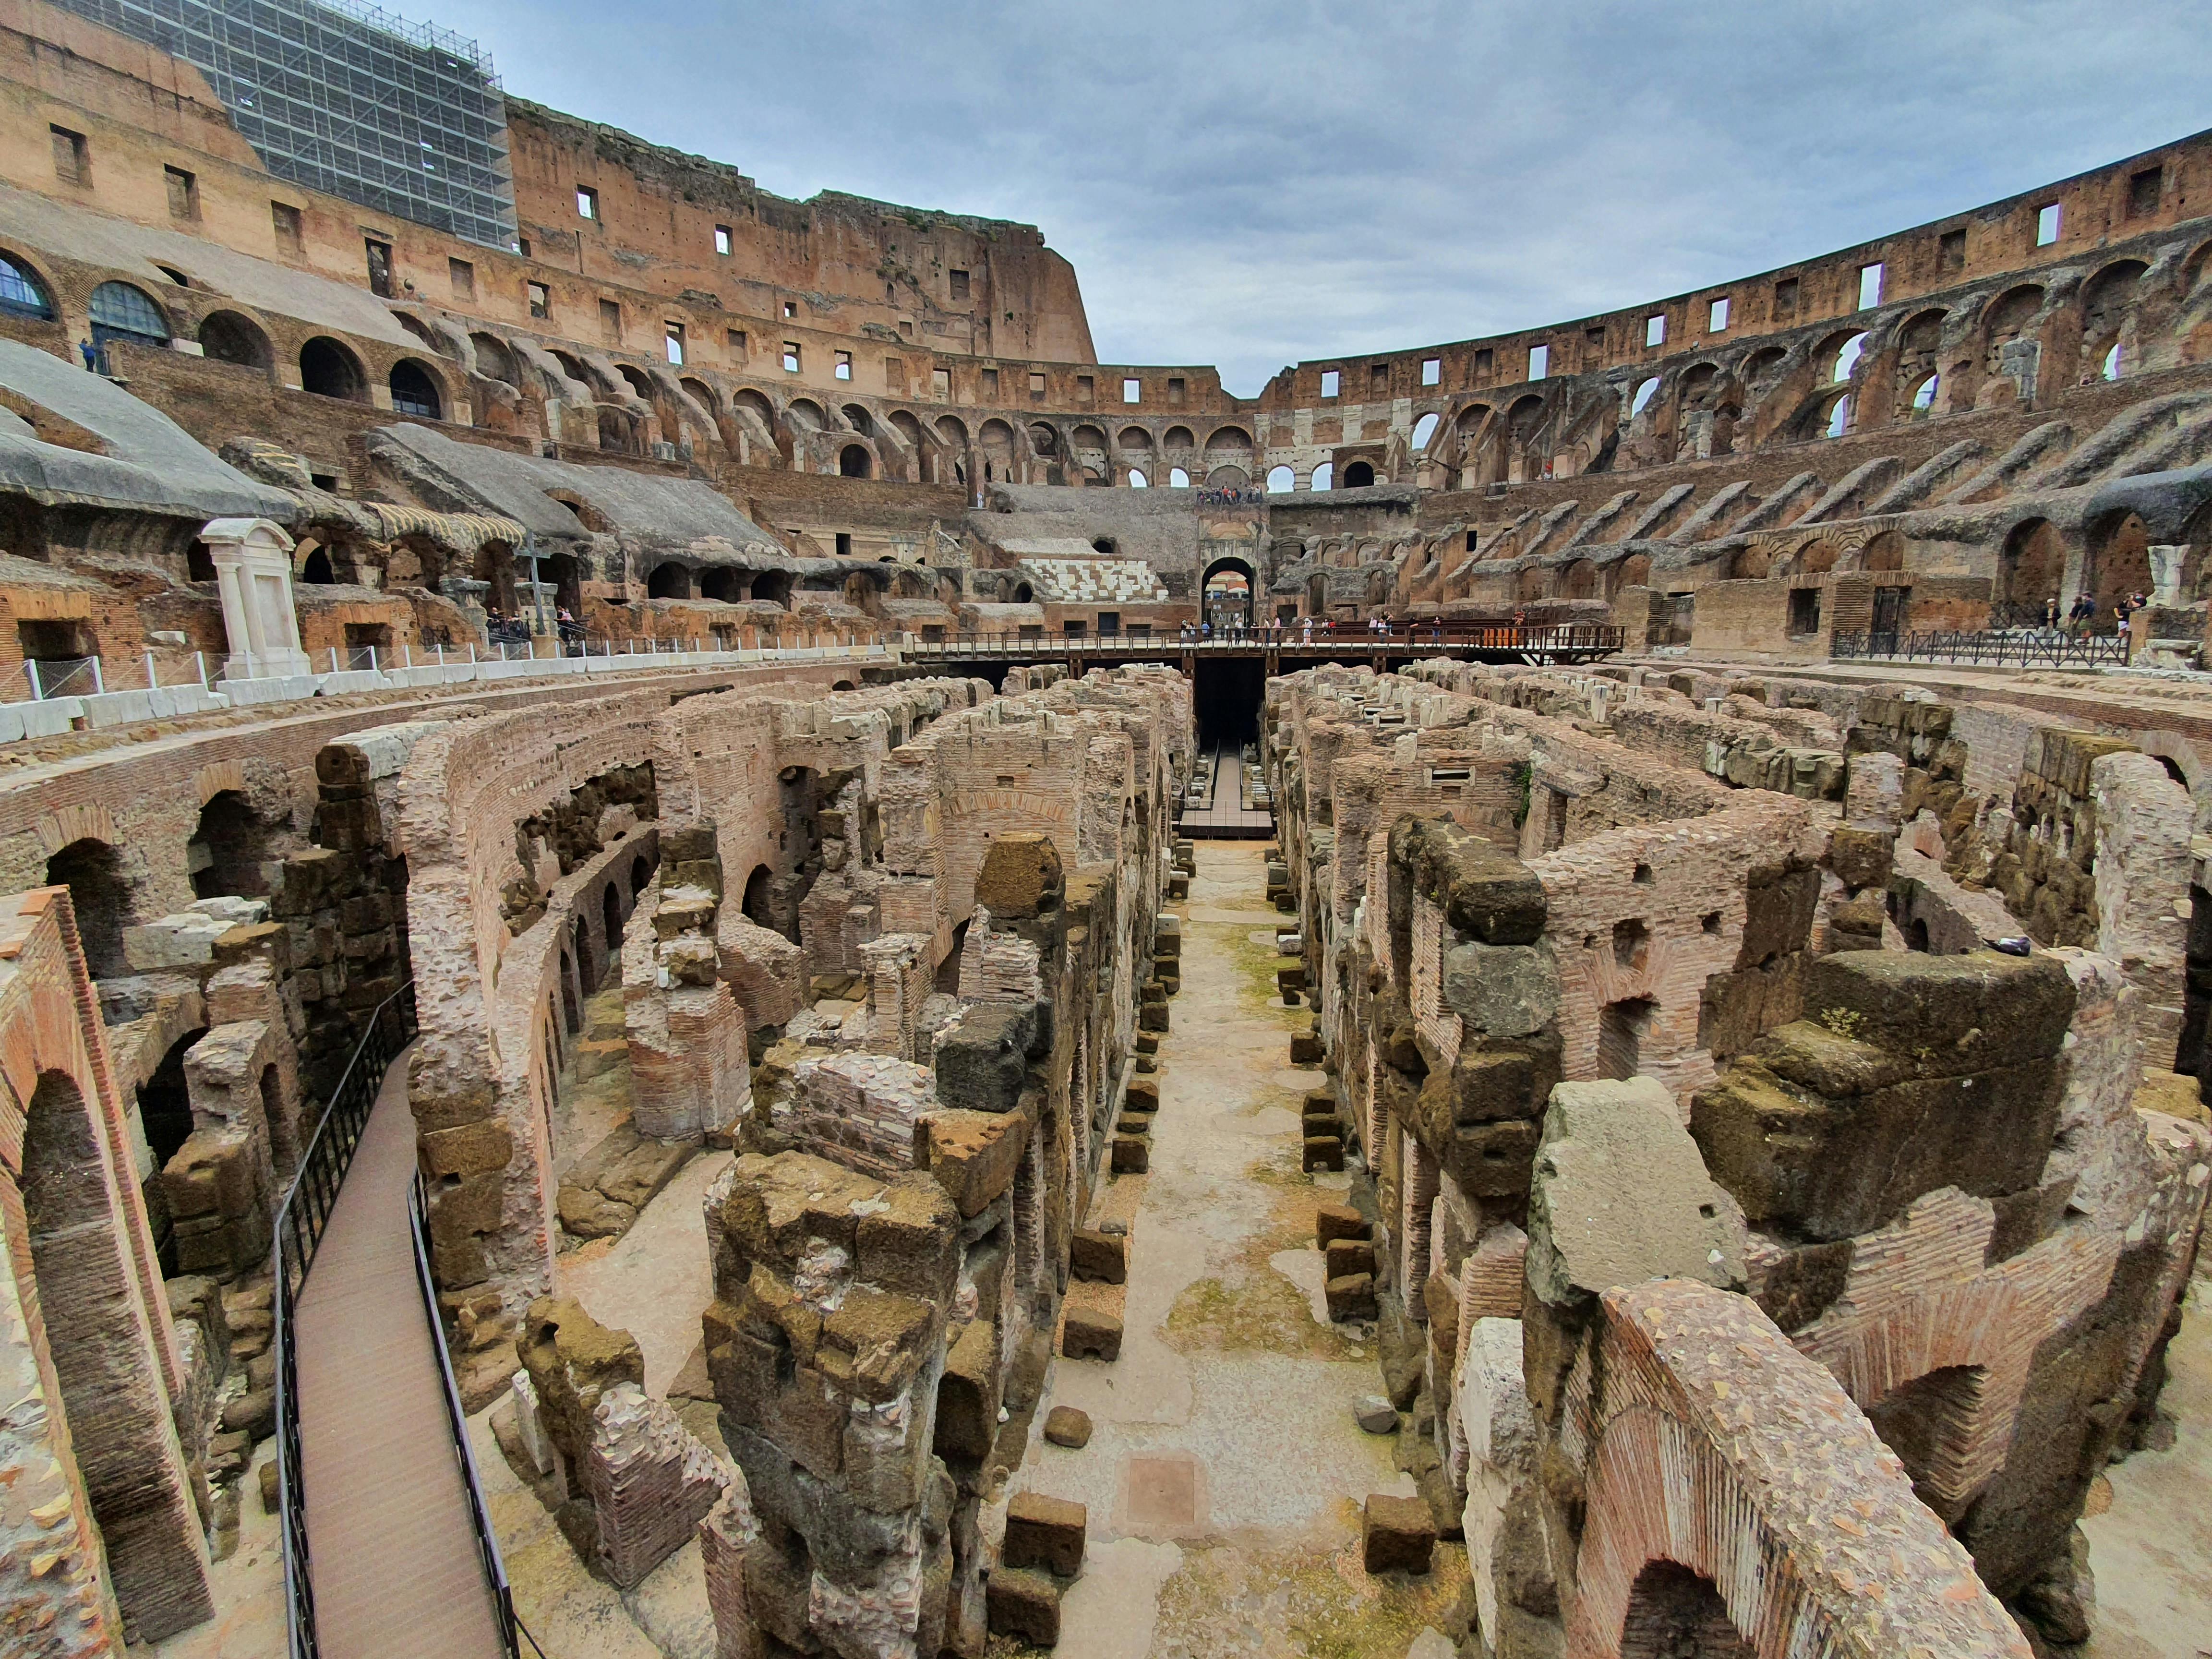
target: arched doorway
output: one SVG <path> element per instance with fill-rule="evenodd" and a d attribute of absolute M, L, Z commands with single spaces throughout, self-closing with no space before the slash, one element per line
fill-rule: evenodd
<path fill-rule="evenodd" d="M 1993 606 L 1993 620 L 2000 625 L 2039 621 L 2048 601 L 2060 599 L 2066 552 L 2058 529 L 2046 519 L 2031 518 L 2014 526 L 2008 537 L 1999 559 Z"/>
<path fill-rule="evenodd" d="M 423 365 L 413 359 L 402 359 L 393 365 L 388 380 L 394 411 L 434 420 L 442 419 L 442 398 L 436 380 Z"/>
<path fill-rule="evenodd" d="M 647 597 L 656 599 L 688 599 L 691 597 L 691 582 L 690 568 L 678 562 L 669 561 L 656 566 L 647 577 Z"/>
<path fill-rule="evenodd" d="M 89 971 L 95 979 L 127 973 L 122 943 L 123 928 L 131 919 L 131 896 L 117 849 L 104 842 L 86 837 L 69 844 L 51 856 L 46 866 L 45 884 L 69 888 L 82 946 Z"/>
<path fill-rule="evenodd" d="M 307 392 L 343 400 L 368 403 L 368 383 L 358 358 L 344 345 L 327 337 L 313 337 L 303 345 L 300 356 L 302 389 Z"/>
<path fill-rule="evenodd" d="M 211 313 L 200 323 L 197 337 L 206 358 L 266 372 L 273 362 L 273 354 L 267 335 L 253 322 L 236 312 L 222 311 Z"/>
<path fill-rule="evenodd" d="M 1756 1650 L 1741 1637 L 1712 1580 L 1678 1563 L 1658 1559 L 1644 1565 L 1632 1586 L 1619 1649 L 1623 1659 L 1755 1659 Z"/>
<path fill-rule="evenodd" d="M 1343 486 L 1347 489 L 1370 487 L 1376 483 L 1374 469 L 1369 462 L 1361 460 L 1350 463 L 1344 470 Z"/>
<path fill-rule="evenodd" d="M 1249 628 L 1255 621 L 1254 573 L 1249 562 L 1237 557 L 1218 558 L 1206 567 L 1202 580 L 1203 617 L 1218 629 L 1224 626 Z"/>
<path fill-rule="evenodd" d="M 606 970 L 605 979 L 620 980 L 623 934 L 623 911 L 617 884 L 611 879 L 603 890 L 602 908 L 602 927 L 605 948 Z"/>
<path fill-rule="evenodd" d="M 265 865 L 271 856 L 269 831 L 240 790 L 222 790 L 210 799 L 202 810 L 195 833 L 187 845 L 187 864 L 195 896 L 200 899 L 221 896 L 265 897 L 270 890 Z"/>
<path fill-rule="evenodd" d="M 849 443 L 842 449 L 839 459 L 839 473 L 843 477 L 865 479 L 872 477 L 872 459 L 870 453 L 865 446 Z"/>

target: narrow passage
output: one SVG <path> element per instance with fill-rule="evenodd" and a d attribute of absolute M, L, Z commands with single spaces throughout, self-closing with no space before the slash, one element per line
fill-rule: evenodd
<path fill-rule="evenodd" d="M 1353 1403 L 1382 1386 L 1374 1345 L 1325 1322 L 1314 1206 L 1343 1200 L 1347 1176 L 1302 1173 L 1300 1103 L 1324 1073 L 1288 1065 L 1289 1036 L 1311 1019 L 1274 995 L 1276 912 L 1263 902 L 1265 843 L 1200 842 L 1191 900 L 1174 907 L 1182 916 L 1182 982 L 1159 1054 L 1159 1108 L 1146 1174 L 1115 1176 L 1100 1188 L 1088 1224 L 1126 1223 L 1129 1235 L 1128 1284 L 1073 1283 L 1067 1305 L 1117 1314 L 1126 1325 L 1118 1361 L 1055 1359 L 1029 1451 L 1010 1485 L 1086 1504 L 1089 1553 L 1062 1606 L 1061 1659 L 1327 1653 L 1334 1659 L 1395 1659 L 1433 1647 L 1468 1573 L 1461 1546 L 1440 1545 L 1430 1575 L 1369 1577 L 1360 1563 L 1360 1504 L 1370 1492 L 1413 1493 L 1413 1478 L 1395 1468 L 1396 1437 L 1361 1431 Z M 1040 1430 L 1055 1405 L 1086 1412 L 1094 1431 L 1080 1450 L 1046 1443 Z"/>

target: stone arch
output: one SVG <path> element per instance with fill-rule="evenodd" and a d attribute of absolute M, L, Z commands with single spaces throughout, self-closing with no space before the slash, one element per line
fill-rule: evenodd
<path fill-rule="evenodd" d="M 2018 611 L 2024 607 L 2039 610 L 2045 601 L 2060 598 L 2067 553 L 2058 528 L 2045 518 L 2033 517 L 2022 520 L 2009 532 L 1999 556 L 1993 601 Z"/>
<path fill-rule="evenodd" d="M 266 372 L 274 365 L 273 348 L 266 332 L 251 319 L 234 310 L 219 310 L 201 319 L 196 336 L 206 358 Z"/>
<path fill-rule="evenodd" d="M 1586 557 L 1574 560 L 1566 566 L 1562 573 L 1560 591 L 1563 596 L 1571 600 L 1598 598 L 1599 577 L 1597 568 L 1593 561 Z"/>
<path fill-rule="evenodd" d="M 1170 452 L 1195 452 L 1196 441 L 1193 430 L 1188 426 L 1178 424 L 1169 428 L 1164 436 L 1162 447 Z"/>
<path fill-rule="evenodd" d="M 95 345 L 104 347 L 111 339 L 122 339 L 142 344 L 165 348 L 172 337 L 171 322 L 164 308 L 145 291 L 130 283 L 111 281 L 100 283 L 92 291 L 89 306 L 90 333 Z"/>
<path fill-rule="evenodd" d="M 33 263 L 10 249 L 0 249 L 0 313 L 40 320 L 53 320 L 56 316 L 52 286 Z"/>
<path fill-rule="evenodd" d="M 1994 376 L 2004 372 L 2002 354 L 2005 346 L 2024 336 L 2045 300 L 2045 289 L 2037 284 L 2022 284 L 2007 291 L 1992 302 L 1984 313 L 1981 329 L 1984 344 L 1984 373 Z"/>
<path fill-rule="evenodd" d="M 1243 583 L 1243 623 L 1249 627 L 1255 620 L 1255 610 L 1257 601 L 1256 574 L 1249 561 L 1238 556 L 1230 555 L 1215 558 L 1205 567 L 1201 575 L 1200 588 L 1202 613 L 1211 616 L 1211 606 L 1208 603 L 1217 577 L 1241 576 Z M 1233 585 L 1224 582 L 1222 590 L 1225 594 L 1233 592 Z"/>
<path fill-rule="evenodd" d="M 514 352 L 505 341 L 488 332 L 477 331 L 469 336 L 475 358 L 476 372 L 485 378 L 499 380 L 520 388 L 521 379 Z"/>
<path fill-rule="evenodd" d="M 1771 550 L 1757 543 L 1738 549 L 1730 560 L 1729 580 L 1765 580 L 1771 574 L 1772 558 Z"/>
<path fill-rule="evenodd" d="M 370 402 L 366 374 L 357 356 L 348 346 L 328 336 L 314 336 L 301 346 L 299 359 L 302 390 L 312 394 L 362 404 Z"/>
<path fill-rule="evenodd" d="M 440 378 L 429 367 L 416 358 L 403 358 L 394 362 L 389 374 L 389 386 L 394 411 L 434 420 L 444 418 L 444 399 Z"/>
<path fill-rule="evenodd" d="M 680 388 L 697 403 L 703 412 L 711 419 L 715 418 L 720 411 L 720 403 L 714 390 L 706 381 L 695 376 L 686 376 L 678 380 Z"/>
<path fill-rule="evenodd" d="M 2148 556 L 2149 534 L 2142 520 L 2132 510 L 2105 515 L 2089 526 L 2084 587 L 2090 592 L 2100 613 L 2108 614 L 2116 599 L 2138 592 L 2148 594 L 2154 586 Z"/>
<path fill-rule="evenodd" d="M 45 885 L 68 887 L 88 969 L 95 979 L 128 973 L 123 950 L 123 929 L 133 921 L 134 898 L 118 848 L 106 842 L 86 837 L 72 842 L 50 855 L 45 870 Z"/>
<path fill-rule="evenodd" d="M 1625 588 L 1649 585 L 1650 574 L 1650 561 L 1648 555 L 1637 553 L 1618 562 L 1607 571 L 1607 598 L 1616 597 Z"/>
<path fill-rule="evenodd" d="M 647 576 L 647 598 L 684 599 L 694 597 L 691 568 L 678 560 L 666 560 L 654 567 Z"/>
<path fill-rule="evenodd" d="M 618 374 L 631 392 L 640 400 L 650 403 L 653 398 L 653 388 L 649 376 L 641 369 L 629 363 L 619 362 L 615 366 Z"/>
<path fill-rule="evenodd" d="M 865 479 L 872 477 L 873 459 L 872 453 L 865 444 L 850 443 L 842 447 L 839 453 L 838 471 L 842 477 Z"/>
<path fill-rule="evenodd" d="M 1619 1650 L 1621 1659 L 1756 1659 L 1756 1650 L 1737 1628 L 1711 1578 L 1669 1559 L 1646 1562 L 1631 1586 Z"/>
<path fill-rule="evenodd" d="M 1371 487 L 1376 482 L 1375 471 L 1371 464 L 1364 460 L 1354 460 L 1345 467 L 1343 477 L 1343 488 L 1349 489 Z"/>
<path fill-rule="evenodd" d="M 1905 547 L 1904 537 L 1898 530 L 1883 530 L 1869 540 L 1861 551 L 1858 561 L 1858 569 L 1871 573 L 1894 573 L 1905 570 Z"/>
<path fill-rule="evenodd" d="M 267 865 L 275 852 L 270 828 L 256 812 L 245 792 L 228 788 L 215 794 L 203 805 L 195 831 L 187 846 L 187 863 L 196 898 L 223 896 L 264 897 L 270 892 Z"/>

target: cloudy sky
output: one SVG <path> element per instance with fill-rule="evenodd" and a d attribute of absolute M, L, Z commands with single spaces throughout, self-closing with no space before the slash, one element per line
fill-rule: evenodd
<path fill-rule="evenodd" d="M 1117 0 L 1115 4 L 677 3 L 664 0 L 399 0 L 397 8 L 477 37 L 517 94 L 737 165 L 771 191 L 803 198 L 827 187 L 910 204 L 1035 222 L 1077 268 L 1102 361 L 1219 364 L 1230 390 L 1249 396 L 1285 363 L 1319 356 L 1426 344 L 1542 324 L 1664 295 L 1846 246 L 2129 155 L 2212 124 L 2212 35 L 2202 0 L 1713 0 L 1675 6 L 1614 0 L 1389 0 L 1372 5 Z"/>

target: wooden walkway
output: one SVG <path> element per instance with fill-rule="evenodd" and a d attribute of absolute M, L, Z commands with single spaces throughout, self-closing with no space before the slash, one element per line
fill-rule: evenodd
<path fill-rule="evenodd" d="M 1244 769 L 1240 748 L 1226 742 L 1217 748 L 1212 757 L 1213 772 L 1206 805 L 1187 806 L 1179 823 L 1178 834 L 1190 839 L 1270 839 L 1275 832 L 1272 813 L 1268 809 L 1247 809 L 1242 805 Z"/>
<path fill-rule="evenodd" d="M 499 1659 L 504 1650 L 446 1416 L 440 1367 L 416 1278 L 406 1199 L 416 1164 L 416 1131 L 406 1093 L 409 1050 L 392 1064 L 309 1273 L 296 1315 L 303 1481 L 320 1650 L 325 1659 L 390 1659 L 401 1655 L 438 1656 L 438 1659 Z"/>

